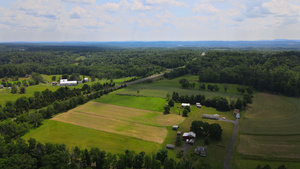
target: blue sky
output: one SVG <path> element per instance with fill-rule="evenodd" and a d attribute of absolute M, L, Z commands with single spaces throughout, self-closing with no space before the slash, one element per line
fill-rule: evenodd
<path fill-rule="evenodd" d="M 300 39 L 300 0 L 183 0 L 82 0 L 0 0 L 0 41 L 114 41 L 191 41 L 214 40 L 261 40 L 284 39 Z"/>

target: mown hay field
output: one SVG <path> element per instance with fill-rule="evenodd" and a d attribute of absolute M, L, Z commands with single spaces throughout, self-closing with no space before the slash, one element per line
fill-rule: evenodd
<path fill-rule="evenodd" d="M 246 112 L 240 122 L 240 134 L 237 138 L 236 150 L 237 150 L 236 156 L 234 162 L 237 168 L 254 168 L 259 164 L 269 164 L 274 167 L 278 167 L 280 162 L 286 166 L 300 167 L 300 157 L 299 153 L 300 149 L 300 99 L 262 93 L 258 93 L 254 97 L 253 103 Z"/>
<path fill-rule="evenodd" d="M 49 142 L 61 144 L 64 143 L 70 150 L 77 146 L 81 148 L 91 148 L 96 147 L 107 152 L 116 153 L 123 153 L 126 149 L 134 151 L 139 152 L 143 151 L 147 153 L 154 153 L 158 151 L 161 147 L 161 145 L 157 143 L 143 140 L 127 136 L 102 131 L 80 126 L 75 125 L 61 122 L 53 120 L 44 120 L 43 125 L 36 129 L 32 130 L 24 136 L 22 137 L 25 141 L 31 138 L 34 138 L 38 141 L 44 144 Z"/>
<path fill-rule="evenodd" d="M 180 116 L 171 114 L 169 115 L 164 115 L 160 112 L 156 112 L 120 106 L 106 104 L 94 102 L 90 102 L 82 106 L 76 108 L 65 113 L 60 114 L 51 119 L 54 120 L 67 123 L 108 132 L 132 137 L 148 141 L 159 143 L 163 142 L 167 134 L 167 129 L 163 126 L 168 126 L 181 123 L 184 118 Z"/>

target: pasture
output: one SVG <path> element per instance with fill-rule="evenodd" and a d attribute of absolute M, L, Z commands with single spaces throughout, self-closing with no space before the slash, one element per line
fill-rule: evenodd
<path fill-rule="evenodd" d="M 219 91 L 199 90 L 199 83 L 197 82 L 198 76 L 190 75 L 186 75 L 173 79 L 169 80 L 167 79 L 155 81 L 151 83 L 144 82 L 144 83 L 137 84 L 131 85 L 125 88 L 116 91 L 117 94 L 121 94 L 140 95 L 145 96 L 156 97 L 165 98 L 167 94 L 173 95 L 171 94 L 174 92 L 178 92 L 180 96 L 181 95 L 194 95 L 201 94 L 206 96 L 207 97 L 211 97 L 220 96 L 225 97 L 229 99 L 235 99 L 242 96 L 241 94 L 237 93 L 236 88 L 240 85 L 234 85 L 228 84 L 228 88 L 227 92 L 224 91 L 223 84 L 211 84 L 214 85 L 218 85 L 220 89 Z M 183 89 L 180 84 L 179 80 L 184 78 L 189 80 L 191 83 L 195 82 L 196 84 L 195 88 Z M 209 83 L 205 83 L 206 87 Z"/>
<path fill-rule="evenodd" d="M 259 93 L 254 96 L 253 103 L 243 116 L 240 122 L 240 134 L 237 139 L 236 149 L 237 153 L 233 163 L 239 168 L 254 168 L 259 164 L 269 164 L 272 166 L 277 167 L 282 164 L 286 166 L 294 166 L 291 168 L 296 168 L 300 167 L 300 163 L 293 163 L 300 160 L 299 152 L 300 150 L 300 122 L 300 99 L 263 93 Z M 253 165 L 248 166 L 247 161 Z"/>

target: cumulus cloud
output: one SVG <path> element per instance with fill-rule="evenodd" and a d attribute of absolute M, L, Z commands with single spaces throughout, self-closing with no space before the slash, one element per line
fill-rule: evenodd
<path fill-rule="evenodd" d="M 146 0 L 146 4 L 155 5 L 161 5 L 165 4 L 173 6 L 182 6 L 187 7 L 188 5 L 182 1 L 170 0 Z"/>
<path fill-rule="evenodd" d="M 96 4 L 96 1 L 94 0 L 62 0 L 62 1 L 67 3 L 82 4 Z"/>
<path fill-rule="evenodd" d="M 221 12 L 222 11 L 216 8 L 211 4 L 196 4 L 192 10 L 194 12 L 195 12 L 203 14 L 213 14 Z"/>

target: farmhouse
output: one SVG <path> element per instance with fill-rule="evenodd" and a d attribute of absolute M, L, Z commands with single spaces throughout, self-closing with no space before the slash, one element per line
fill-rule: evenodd
<path fill-rule="evenodd" d="M 217 120 L 219 119 L 219 115 L 217 114 L 212 115 L 208 114 L 204 114 L 203 113 L 202 118 L 210 119 Z"/>
<path fill-rule="evenodd" d="M 182 102 L 181 107 L 190 107 L 190 103 L 183 103 Z"/>
<path fill-rule="evenodd" d="M 166 147 L 168 149 L 174 149 L 175 147 L 175 145 L 171 144 L 167 144 Z"/>
<path fill-rule="evenodd" d="M 197 108 L 201 108 L 201 104 L 197 102 L 196 105 Z"/>
<path fill-rule="evenodd" d="M 207 156 L 206 155 L 206 151 L 207 147 L 206 146 L 204 147 L 198 146 L 194 149 L 194 153 L 199 155 L 203 157 Z"/>
<path fill-rule="evenodd" d="M 60 82 L 60 86 L 76 86 L 77 85 L 77 81 L 69 81 L 66 79 L 61 79 Z"/>
<path fill-rule="evenodd" d="M 196 138 L 196 134 L 195 133 L 191 131 L 192 132 L 187 132 L 183 134 L 183 138 L 184 140 L 189 139 L 195 139 Z"/>
<path fill-rule="evenodd" d="M 172 130 L 178 130 L 179 126 L 177 125 L 173 125 L 172 128 Z"/>

